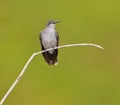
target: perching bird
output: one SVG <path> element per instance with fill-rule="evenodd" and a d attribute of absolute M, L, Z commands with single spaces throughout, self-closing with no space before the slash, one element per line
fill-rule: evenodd
<path fill-rule="evenodd" d="M 53 48 L 52 50 L 44 52 L 42 54 L 45 60 L 48 65 L 57 65 L 57 61 L 58 49 L 54 49 L 56 47 L 59 45 L 59 36 L 55 29 L 56 22 L 57 23 L 61 21 L 57 20 L 55 21 L 51 20 L 49 21 L 48 22 L 45 28 L 45 29 L 40 32 L 40 36 L 39 37 L 41 45 L 42 51 L 50 48 Z"/>

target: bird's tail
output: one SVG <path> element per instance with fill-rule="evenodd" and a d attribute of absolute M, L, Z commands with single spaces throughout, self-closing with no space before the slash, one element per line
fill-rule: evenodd
<path fill-rule="evenodd" d="M 45 60 L 48 65 L 57 65 L 58 60 L 57 62 L 58 49 L 55 49 L 53 53 L 54 54 L 50 54 L 47 50 L 47 52 L 43 52 L 42 55 L 43 55 Z"/>

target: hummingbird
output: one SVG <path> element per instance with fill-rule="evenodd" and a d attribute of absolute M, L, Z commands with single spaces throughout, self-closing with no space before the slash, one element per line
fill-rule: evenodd
<path fill-rule="evenodd" d="M 54 49 L 56 47 L 60 46 L 59 45 L 59 35 L 57 31 L 55 29 L 56 23 L 60 22 L 60 20 L 49 20 L 46 25 L 45 29 L 43 29 L 40 33 L 39 39 L 40 41 L 42 51 L 45 50 L 52 48 L 54 48 L 52 49 L 50 50 L 42 53 L 43 56 L 45 60 L 48 65 L 57 65 L 58 61 L 57 59 L 58 53 L 58 49 Z"/>

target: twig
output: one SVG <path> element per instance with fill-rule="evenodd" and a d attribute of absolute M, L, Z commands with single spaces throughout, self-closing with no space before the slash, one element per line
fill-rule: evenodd
<path fill-rule="evenodd" d="M 0 105 L 4 104 L 3 103 L 11 92 L 14 88 L 16 85 L 20 80 L 27 68 L 30 63 L 35 56 L 42 53 L 50 50 L 52 49 L 54 48 L 51 48 L 43 51 L 41 51 L 37 52 L 32 54 L 32 55 L 28 60 L 24 66 L 22 70 L 14 82 L 4 96 L 0 102 Z M 79 44 L 70 44 L 57 47 L 56 47 L 53 49 L 57 49 L 69 47 L 82 46 L 94 46 L 101 49 L 105 49 L 103 47 L 95 44 L 89 43 L 83 43 Z"/>

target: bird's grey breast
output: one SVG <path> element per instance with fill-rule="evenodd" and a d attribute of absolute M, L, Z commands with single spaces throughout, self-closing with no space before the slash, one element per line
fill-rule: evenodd
<path fill-rule="evenodd" d="M 55 30 L 44 30 L 41 32 L 42 44 L 43 45 L 45 49 L 53 48 L 57 46 L 56 32 Z M 54 50 L 53 50 L 48 51 L 52 54 Z"/>

